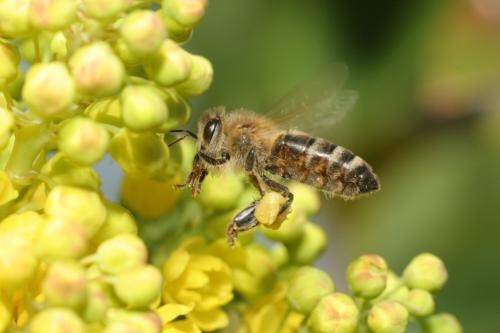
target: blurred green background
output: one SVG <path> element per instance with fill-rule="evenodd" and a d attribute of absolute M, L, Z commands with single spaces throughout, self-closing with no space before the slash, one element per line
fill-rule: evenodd
<path fill-rule="evenodd" d="M 421 252 L 431 252 L 444 259 L 450 274 L 449 282 L 438 297 L 438 311 L 451 311 L 460 319 L 466 332 L 500 332 L 500 2 L 496 0 L 344 1 L 323 0 L 307 1 L 277 0 L 213 0 L 207 15 L 186 48 L 209 58 L 215 67 L 215 80 L 209 92 L 195 102 L 195 121 L 204 108 L 225 104 L 229 109 L 244 107 L 264 111 L 296 85 L 329 64 L 338 61 L 346 63 L 351 71 L 348 87 L 358 90 L 361 97 L 357 107 L 335 130 L 335 142 L 349 148 L 370 162 L 382 181 L 382 191 L 369 198 L 351 202 L 323 199 L 323 212 L 317 221 L 329 231 L 330 245 L 320 265 L 332 274 L 341 290 L 346 289 L 343 275 L 348 262 L 363 253 L 379 253 L 399 273 L 413 256 Z"/>

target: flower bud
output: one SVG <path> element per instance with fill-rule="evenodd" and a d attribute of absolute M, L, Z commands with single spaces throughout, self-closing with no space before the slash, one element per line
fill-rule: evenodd
<path fill-rule="evenodd" d="M 134 311 L 118 309 L 109 309 L 106 321 L 111 324 L 106 328 L 105 333 L 160 333 L 162 330 L 162 323 L 160 317 L 153 311 Z"/>
<path fill-rule="evenodd" d="M 104 223 L 107 213 L 104 205 L 96 192 L 74 187 L 61 185 L 53 188 L 47 198 L 45 205 L 45 212 L 48 216 L 52 216 L 67 220 L 76 223 L 80 223 L 86 231 L 88 236 L 92 237 Z"/>
<path fill-rule="evenodd" d="M 31 4 L 29 12 L 29 17 L 30 23 L 35 29 L 52 31 L 61 30 L 65 28 L 75 21 L 77 10 L 77 4 L 72 0 L 31 0 Z"/>
<path fill-rule="evenodd" d="M 58 134 L 58 147 L 61 152 L 74 161 L 84 165 L 92 165 L 101 160 L 106 152 L 109 141 L 109 135 L 104 127 L 90 119 L 81 117 L 74 117 L 65 121 Z"/>
<path fill-rule="evenodd" d="M 463 333 L 463 329 L 456 317 L 450 314 L 446 313 L 438 314 L 432 316 L 427 319 L 425 323 L 426 327 L 428 333 Z"/>
<path fill-rule="evenodd" d="M 309 264 L 315 261 L 324 251 L 327 245 L 327 237 L 325 231 L 319 226 L 313 223 L 308 222 L 304 225 L 303 232 L 300 242 L 295 246 L 291 250 L 291 256 L 293 261 L 299 264 Z"/>
<path fill-rule="evenodd" d="M 192 35 L 193 28 L 182 25 L 167 15 L 164 11 L 160 11 L 160 15 L 163 21 L 168 32 L 169 38 L 178 43 L 184 43 L 188 41 Z"/>
<path fill-rule="evenodd" d="M 10 233 L 0 234 L 0 285 L 3 290 L 9 291 L 13 291 L 34 278 L 38 266 L 38 262 L 30 242 L 20 234 Z"/>
<path fill-rule="evenodd" d="M 55 262 L 49 266 L 42 285 L 42 291 L 48 303 L 53 306 L 65 306 L 77 309 L 83 305 L 86 297 L 86 293 L 87 281 L 85 275 L 85 270 L 77 264 L 72 262 Z"/>
<path fill-rule="evenodd" d="M 79 164 L 69 159 L 61 153 L 57 153 L 53 158 L 46 162 L 42 169 L 42 174 L 50 178 L 56 185 L 65 185 L 86 188 L 97 192 L 100 189 L 101 183 L 99 175 L 93 168 Z"/>
<path fill-rule="evenodd" d="M 141 133 L 136 133 L 125 130 L 122 130 L 114 136 L 110 143 L 109 150 L 110 154 L 128 175 L 140 178 L 151 178 L 161 180 L 166 178 L 166 168 L 169 161 L 169 150 L 165 142 L 159 136 L 154 133 L 149 132 Z"/>
<path fill-rule="evenodd" d="M 292 183 L 289 188 L 294 195 L 294 208 L 302 210 L 306 213 L 307 216 L 311 216 L 315 214 L 319 211 L 320 205 L 320 197 L 318 191 L 311 187 L 304 184 L 298 183 Z"/>
<path fill-rule="evenodd" d="M 193 60 L 189 53 L 187 52 L 173 41 L 167 39 L 163 41 L 159 49 L 146 65 L 145 68 L 148 76 L 160 85 L 169 87 L 185 81 L 190 77 L 192 70 L 192 66 Z"/>
<path fill-rule="evenodd" d="M 55 216 L 46 218 L 37 237 L 36 247 L 37 253 L 42 259 L 46 261 L 80 259 L 87 251 L 89 242 L 87 230 L 78 222 L 69 221 Z"/>
<path fill-rule="evenodd" d="M 88 283 L 87 290 L 86 300 L 85 306 L 82 312 L 82 318 L 88 322 L 102 322 L 105 318 L 107 310 L 109 309 L 112 303 L 111 299 L 113 292 L 109 286 L 103 282 L 97 281 L 92 281 Z"/>
<path fill-rule="evenodd" d="M 70 68 L 77 87 L 81 93 L 100 97 L 110 95 L 116 92 L 121 88 L 125 74 L 124 66 L 118 57 L 113 52 L 110 46 L 103 42 L 96 42 L 82 47 L 76 51 L 69 61 Z M 99 3 L 108 3 L 108 1 L 99 1 Z"/>
<path fill-rule="evenodd" d="M 199 22 L 203 18 L 208 2 L 207 0 L 162 0 L 163 9 L 167 14 L 167 15 L 171 17 L 176 21 L 185 26 L 193 26 Z"/>
<path fill-rule="evenodd" d="M 36 314 L 30 322 L 30 333 L 82 333 L 86 332 L 83 321 L 72 311 L 62 308 L 47 308 Z"/>
<path fill-rule="evenodd" d="M 286 202 L 286 198 L 281 195 L 279 192 L 270 191 L 265 193 L 260 202 L 256 208 L 254 214 L 256 218 L 262 225 L 275 229 L 279 228 L 283 221 L 276 221 L 277 218 L 282 208 Z"/>
<path fill-rule="evenodd" d="M 50 49 L 54 56 L 54 57 L 58 58 L 62 58 L 66 57 L 68 50 L 67 39 L 63 32 L 58 31 L 60 32 L 55 33 L 50 43 Z"/>
<path fill-rule="evenodd" d="M 296 209 L 294 204 L 292 203 L 291 210 L 287 217 L 280 226 L 277 230 L 275 230 L 268 228 L 261 228 L 261 232 L 267 237 L 274 240 L 289 244 L 296 243 L 302 236 L 304 231 L 304 226 L 307 222 L 304 214 Z"/>
<path fill-rule="evenodd" d="M 105 20 L 110 19 L 116 16 L 120 13 L 127 8 L 128 2 L 127 0 L 108 0 L 104 1 L 100 0 L 83 0 L 84 8 L 85 13 L 89 16 L 95 19 L 101 20 Z"/>
<path fill-rule="evenodd" d="M 408 322 L 408 312 L 405 307 L 397 302 L 391 301 L 384 301 L 374 305 L 370 310 L 367 321 L 369 328 L 375 333 L 405 333 Z"/>
<path fill-rule="evenodd" d="M 153 131 L 159 127 L 168 118 L 168 109 L 162 97 L 161 91 L 154 87 L 148 86 L 133 86 L 129 85 L 123 90 L 121 96 L 122 118 L 125 125 L 130 129 L 137 132 Z"/>
<path fill-rule="evenodd" d="M 350 264 L 347 271 L 347 281 L 352 292 L 357 296 L 369 299 L 376 297 L 383 292 L 386 286 L 386 282 L 388 273 L 388 267 L 384 259 L 377 255 L 363 255 Z"/>
<path fill-rule="evenodd" d="M 123 38 L 117 38 L 113 44 L 113 49 L 116 54 L 121 60 L 125 66 L 131 67 L 141 65 L 143 60 L 140 56 L 133 52 L 127 43 Z"/>
<path fill-rule="evenodd" d="M 17 48 L 13 45 L 0 41 L 0 62 L 3 66 L 0 66 L 0 87 L 4 87 L 15 79 L 18 73 L 19 69 L 20 56 Z"/>
<path fill-rule="evenodd" d="M 74 83 L 64 63 L 58 62 L 51 63 L 39 63 L 32 66 L 27 73 L 22 92 L 23 97 L 26 101 L 31 110 L 40 116 L 46 118 L 54 118 L 66 112 L 73 102 L 75 94 L 75 88 Z"/>
<path fill-rule="evenodd" d="M 189 95 L 199 95 L 206 91 L 212 83 L 213 75 L 213 69 L 211 64 L 206 58 L 196 55 L 191 56 L 192 62 L 192 68 L 189 76 L 186 81 L 183 82 L 176 87 L 179 92 Z"/>
<path fill-rule="evenodd" d="M 118 235 L 123 234 L 137 234 L 137 225 L 133 217 L 126 209 L 119 205 L 108 200 L 105 204 L 107 211 L 107 217 L 105 222 L 99 230 L 92 240 L 94 244 L 99 244 Z"/>
<path fill-rule="evenodd" d="M 327 273 L 311 266 L 302 266 L 295 272 L 290 281 L 287 298 L 290 304 L 294 310 L 307 315 L 312 311 L 322 297 L 331 293 L 334 292 L 335 286 L 333 281 Z"/>
<path fill-rule="evenodd" d="M 347 295 L 342 293 L 331 293 L 321 298 L 319 302 L 313 310 L 309 318 L 309 325 L 313 333 L 351 333 L 355 332 L 357 328 L 359 311 L 354 302 L 354 300 Z"/>
<path fill-rule="evenodd" d="M 10 138 L 12 134 L 15 123 L 14 117 L 13 116 L 11 112 L 2 107 L 0 107 L 0 150 L 1 150 L 6 147 L 9 142 Z M 1 50 L 1 45 L 0 48 Z M 1 64 L 1 59 L 0 62 Z"/>
<path fill-rule="evenodd" d="M 30 0 L 4 0 L 0 2 L 0 35 L 13 38 L 22 37 L 27 36 L 30 32 L 31 28 L 29 23 L 28 14 L 30 7 Z"/>
<path fill-rule="evenodd" d="M 445 265 L 439 258 L 429 253 L 424 253 L 417 256 L 408 264 L 403 273 L 403 278 L 408 287 L 424 289 L 432 292 L 439 291 L 445 283 L 447 281 L 448 275 Z"/>
<path fill-rule="evenodd" d="M 11 214 L 1 221 L 0 226 L 0 234 L 4 234 L 12 232 L 20 234 L 23 238 L 32 243 L 36 237 L 44 221 L 41 215 L 35 212 L 31 211 L 27 211 L 22 213 L 16 214 Z"/>
<path fill-rule="evenodd" d="M 163 41 L 166 37 L 166 32 L 165 27 L 160 17 L 156 12 L 149 10 L 136 10 L 126 16 L 121 25 L 120 32 L 131 51 L 139 55 L 149 55 L 155 52 L 160 46 Z"/>
<path fill-rule="evenodd" d="M 429 291 L 421 289 L 413 289 L 409 291 L 409 292 L 405 300 L 402 304 L 406 307 L 410 314 L 415 316 L 422 317 L 427 316 L 434 312 L 435 308 L 435 303 L 432 295 Z"/>
<path fill-rule="evenodd" d="M 111 99 L 102 99 L 91 104 L 85 109 L 84 114 L 90 118 L 96 121 L 101 123 L 108 124 L 118 127 L 122 127 L 123 125 L 121 113 L 121 107 L 119 98 L 113 98 Z"/>
<path fill-rule="evenodd" d="M 137 236 L 129 234 L 123 234 L 115 237 L 104 242 L 98 247 L 95 260 L 100 270 L 108 274 L 117 274 L 141 265 L 145 265 L 147 260 L 147 250 L 142 240 Z"/>
<path fill-rule="evenodd" d="M 138 266 L 117 275 L 113 280 L 114 289 L 118 298 L 130 308 L 138 309 L 142 308 L 146 308 L 161 297 L 162 283 L 162 276 L 160 272 L 156 267 L 149 265 L 142 266 Z"/>
<path fill-rule="evenodd" d="M 242 180 L 240 176 L 234 173 L 226 173 L 219 176 L 211 176 L 207 177 L 202 186 L 202 189 L 199 198 L 200 202 L 205 206 L 221 211 L 228 210 L 234 207 L 237 203 L 240 196 L 243 192 L 244 188 Z"/>

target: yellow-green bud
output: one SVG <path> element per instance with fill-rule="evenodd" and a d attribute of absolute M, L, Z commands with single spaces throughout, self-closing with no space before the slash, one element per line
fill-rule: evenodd
<path fill-rule="evenodd" d="M 0 234 L 3 234 L 12 232 L 20 234 L 22 237 L 32 243 L 39 231 L 44 221 L 41 215 L 35 212 L 31 211 L 27 211 L 22 213 L 16 214 L 12 214 L 3 219 L 0 224 Z"/>
<path fill-rule="evenodd" d="M 3 66 L 0 66 L 0 87 L 4 87 L 15 79 L 18 73 L 19 68 L 20 56 L 17 48 L 13 45 L 0 41 L 0 62 Z"/>
<path fill-rule="evenodd" d="M 100 270 L 109 274 L 117 274 L 141 265 L 145 265 L 147 260 L 147 250 L 142 240 L 137 236 L 129 234 L 122 234 L 124 235 L 119 235 L 104 242 L 98 247 L 95 260 Z"/>
<path fill-rule="evenodd" d="M 11 112 L 2 107 L 0 107 L 0 150 L 1 150 L 6 147 L 9 142 L 10 138 L 12 134 L 15 122 L 14 117 Z M 1 64 L 1 59 L 0 62 Z"/>
<path fill-rule="evenodd" d="M 190 76 L 192 71 L 192 65 L 193 61 L 191 55 L 173 41 L 168 39 L 163 41 L 159 49 L 156 53 L 146 65 L 145 68 L 149 77 L 162 86 L 172 86 L 187 80 Z"/>
<path fill-rule="evenodd" d="M 53 37 L 51 40 L 50 45 L 50 49 L 53 54 L 55 58 L 62 58 L 66 57 L 68 50 L 67 39 L 63 32 L 57 32 Z"/>
<path fill-rule="evenodd" d="M 114 41 L 113 46 L 113 50 L 126 66 L 130 66 L 131 67 L 140 65 L 143 60 L 140 56 L 133 52 L 132 51 L 124 39 L 125 38 L 119 38 Z"/>
<path fill-rule="evenodd" d="M 152 132 L 136 133 L 123 129 L 113 137 L 110 143 L 109 150 L 110 154 L 128 175 L 135 176 L 142 178 L 152 178 L 160 180 L 164 179 L 166 174 L 166 168 L 169 161 L 169 150 L 165 142 L 159 136 Z"/>
<path fill-rule="evenodd" d="M 92 240 L 94 244 L 99 244 L 106 240 L 110 239 L 118 235 L 123 234 L 137 234 L 137 226 L 135 221 L 133 217 L 126 209 L 119 205 L 108 200 L 105 204 L 107 211 L 107 218 L 103 226 L 99 230 Z"/>
<path fill-rule="evenodd" d="M 357 296 L 368 299 L 376 297 L 382 293 L 386 286 L 386 282 L 388 273 L 388 267 L 384 259 L 377 255 L 363 255 L 350 264 L 347 271 L 347 281 L 352 292 Z"/>
<path fill-rule="evenodd" d="M 14 37 L 14 38 L 27 36 L 30 33 L 31 27 L 29 23 L 28 14 L 30 7 L 30 0 L 4 0 L 0 2 L 0 35 L 8 37 Z"/>
<path fill-rule="evenodd" d="M 293 261 L 299 264 L 309 264 L 313 262 L 323 253 L 326 248 L 328 242 L 326 233 L 320 226 L 309 222 L 304 225 L 303 232 L 302 236 L 299 243 L 291 249 L 291 256 Z"/>
<path fill-rule="evenodd" d="M 311 187 L 304 184 L 298 183 L 292 183 L 289 188 L 294 195 L 294 209 L 298 209 L 302 210 L 309 216 L 316 214 L 319 210 L 320 206 L 320 197 L 318 191 Z"/>
<path fill-rule="evenodd" d="M 29 70 L 26 76 L 25 83 L 22 90 L 23 97 L 32 111 L 44 118 L 50 118 L 58 116 L 66 112 L 73 102 L 75 95 L 75 84 L 64 63 L 60 62 L 54 62 L 50 63 L 41 63 L 33 65 Z"/>
<path fill-rule="evenodd" d="M 107 333 L 160 333 L 162 330 L 162 323 L 160 317 L 153 311 L 134 311 L 118 309 L 110 309 L 107 314 L 107 322 L 110 323 L 104 332 Z"/>
<path fill-rule="evenodd" d="M 11 233 L 6 233 L 4 234 L 0 234 L 0 285 L 3 290 L 9 291 L 9 290 L 13 291 L 34 278 L 38 266 L 38 262 L 31 244 L 29 240 L 24 238 L 21 234 Z"/>
<path fill-rule="evenodd" d="M 160 16 L 161 16 L 167 30 L 169 38 L 173 40 L 178 43 L 184 43 L 188 41 L 192 35 L 193 28 L 182 25 L 170 17 L 163 11 L 161 11 Z"/>
<path fill-rule="evenodd" d="M 136 10 L 126 16 L 121 25 L 120 32 L 131 51 L 139 55 L 149 55 L 157 51 L 163 41 L 166 37 L 166 32 L 164 24 L 160 17 L 156 12 L 149 10 Z"/>
<path fill-rule="evenodd" d="M 90 119 L 81 117 L 73 117 L 66 121 L 61 128 L 58 134 L 58 148 L 62 153 L 72 160 L 84 165 L 91 165 L 102 159 L 107 149 L 109 141 L 109 135 L 105 128 L 98 123 Z"/>
<path fill-rule="evenodd" d="M 87 291 L 86 301 L 85 306 L 82 312 L 82 316 L 86 321 L 91 322 L 101 322 L 105 319 L 106 313 L 108 309 L 112 303 L 110 299 L 113 292 L 109 286 L 103 282 L 99 281 L 93 281 L 88 284 Z"/>
<path fill-rule="evenodd" d="M 434 299 L 432 295 L 429 291 L 421 289 L 413 289 L 409 291 L 409 292 L 404 302 L 402 303 L 407 309 L 411 315 L 422 317 L 427 316 L 434 312 L 435 308 L 435 304 Z"/>
<path fill-rule="evenodd" d="M 221 211 L 227 210 L 233 208 L 237 203 L 240 196 L 243 192 L 244 188 L 242 180 L 240 176 L 234 173 L 226 173 L 221 175 L 207 177 L 203 184 L 199 199 L 202 204 L 208 207 Z"/>
<path fill-rule="evenodd" d="M 277 221 L 278 216 L 280 213 L 282 208 L 286 202 L 286 198 L 281 195 L 279 192 L 269 191 L 264 194 L 255 210 L 254 215 L 259 222 L 263 225 L 269 227 L 273 229 L 277 229 L 282 224 L 283 220 Z"/>
<path fill-rule="evenodd" d="M 89 190 L 99 191 L 101 183 L 98 173 L 91 167 L 82 165 L 66 158 L 62 153 L 57 153 L 53 158 L 46 162 L 42 169 L 42 174 L 50 178 L 56 185 L 65 185 L 88 188 Z"/>
<path fill-rule="evenodd" d="M 83 0 L 84 8 L 85 13 L 89 16 L 95 19 L 102 20 L 106 20 L 112 18 L 116 16 L 128 7 L 128 0 L 108 0 L 104 1 L 100 0 Z"/>
<path fill-rule="evenodd" d="M 146 308 L 161 297 L 162 283 L 162 276 L 159 270 L 155 267 L 151 265 L 145 265 L 143 266 L 138 266 L 117 275 L 112 281 L 115 292 L 119 299 L 130 308 L 137 309 Z"/>
<path fill-rule="evenodd" d="M 303 234 L 304 226 L 307 221 L 304 213 L 296 209 L 296 206 L 292 203 L 291 210 L 287 217 L 280 226 L 277 230 L 275 230 L 268 228 L 261 228 L 261 232 L 267 237 L 274 240 L 289 244 L 297 244 L 297 241 L 301 238 Z"/>
<path fill-rule="evenodd" d="M 122 92 L 121 96 L 122 116 L 123 121 L 128 128 L 134 131 L 140 132 L 149 131 L 153 131 L 159 127 L 168 118 L 168 109 L 162 97 L 161 93 L 157 88 L 149 86 L 127 86 Z"/>
<path fill-rule="evenodd" d="M 335 287 L 334 282 L 326 272 L 311 266 L 302 266 L 295 272 L 290 281 L 287 297 L 290 304 L 294 310 L 307 315 L 312 311 L 322 297 L 331 293 L 334 292 Z"/>
<path fill-rule="evenodd" d="M 207 0 L 163 0 L 162 2 L 163 8 L 168 16 L 172 17 L 176 21 L 185 26 L 192 26 L 196 24 L 203 18 L 208 2 Z"/>
<path fill-rule="evenodd" d="M 74 53 L 69 62 L 70 68 L 78 90 L 84 94 L 96 96 L 105 96 L 110 95 L 116 92 L 121 88 L 125 74 L 124 66 L 118 57 L 113 52 L 110 46 L 103 42 L 94 42 L 93 44 L 87 45 L 82 47 Z M 106 4 L 107 1 L 98 1 Z"/>
<path fill-rule="evenodd" d="M 313 333 L 351 333 L 355 332 L 357 328 L 359 311 L 353 299 L 347 295 L 342 293 L 332 293 L 322 297 L 319 302 L 313 310 L 309 318 L 309 325 Z"/>
<path fill-rule="evenodd" d="M 119 98 L 114 98 L 112 99 L 102 99 L 93 103 L 86 108 L 84 112 L 85 115 L 94 120 L 101 123 L 110 124 L 114 126 L 121 127 L 124 125 L 121 119 L 121 107 Z"/>
<path fill-rule="evenodd" d="M 405 333 L 408 322 L 408 312 L 405 307 L 397 302 L 391 301 L 384 301 L 374 305 L 370 310 L 367 321 L 369 328 L 375 333 Z"/>
<path fill-rule="evenodd" d="M 191 56 L 192 62 L 192 67 L 191 72 L 187 80 L 183 82 L 176 87 L 179 92 L 189 95 L 199 95 L 206 91 L 210 86 L 212 82 L 213 76 L 213 69 L 211 64 L 206 58 L 196 55 Z"/>
<path fill-rule="evenodd" d="M 274 244 L 271 250 L 271 256 L 275 264 L 279 267 L 285 265 L 289 260 L 289 256 L 288 251 L 285 245 L 282 243 L 276 242 L 278 243 Z"/>
<path fill-rule="evenodd" d="M 56 216 L 46 218 L 42 226 L 36 242 L 36 246 L 37 254 L 46 261 L 80 259 L 87 251 L 89 243 L 88 233 L 80 223 L 66 220 L 65 220 Z"/>
<path fill-rule="evenodd" d="M 31 24 L 35 29 L 55 31 L 64 29 L 76 20 L 77 6 L 76 1 L 70 0 L 31 0 L 31 4 L 29 12 L 29 19 Z"/>
<path fill-rule="evenodd" d="M 439 291 L 448 279 L 448 273 L 444 264 L 441 259 L 430 253 L 424 253 L 417 256 L 408 264 L 403 273 L 403 278 L 408 287 L 424 289 L 432 292 Z"/>
<path fill-rule="evenodd" d="M 62 261 L 52 263 L 49 267 L 42 284 L 42 291 L 48 303 L 53 306 L 61 306 L 70 307 L 76 309 L 80 308 L 83 304 L 86 298 L 86 294 L 87 280 L 85 276 L 85 270 L 80 266 L 73 262 L 66 262 Z"/>
<path fill-rule="evenodd" d="M 425 322 L 427 330 L 426 332 L 431 333 L 463 333 L 463 329 L 456 317 L 450 314 L 446 313 L 438 314 L 429 317 Z"/>
<path fill-rule="evenodd" d="M 82 333 L 86 332 L 83 321 L 72 311 L 64 308 L 47 308 L 36 314 L 30 322 L 30 333 Z"/>
<path fill-rule="evenodd" d="M 60 185 L 53 188 L 47 197 L 45 204 L 45 213 L 50 216 L 56 217 L 70 221 L 74 223 L 78 223 L 85 228 L 88 236 L 91 237 L 98 231 L 105 221 L 107 212 L 99 196 L 96 192 L 70 186 Z"/>

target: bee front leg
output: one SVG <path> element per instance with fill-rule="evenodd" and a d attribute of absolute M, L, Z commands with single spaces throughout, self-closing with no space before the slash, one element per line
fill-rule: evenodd
<path fill-rule="evenodd" d="M 174 185 L 174 188 L 181 189 L 187 187 L 191 189 L 193 198 L 199 195 L 201 189 L 201 185 L 203 181 L 208 173 L 207 169 L 203 165 L 198 154 L 197 154 L 193 161 L 193 167 L 185 182 L 186 183 Z"/>
<path fill-rule="evenodd" d="M 228 226 L 226 233 L 229 239 L 228 239 L 230 246 L 234 246 L 234 245 L 239 233 L 245 231 L 249 230 L 257 226 L 259 223 L 254 214 L 255 210 L 258 205 L 260 200 L 255 201 L 249 206 L 241 211 L 235 216 L 233 220 Z"/>

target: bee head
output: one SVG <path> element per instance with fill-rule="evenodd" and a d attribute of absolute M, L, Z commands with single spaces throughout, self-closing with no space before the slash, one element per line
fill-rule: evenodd
<path fill-rule="evenodd" d="M 204 151 L 209 150 L 217 150 L 223 140 L 223 130 L 224 108 L 219 107 L 217 108 L 211 109 L 206 112 L 198 127 L 198 135 L 200 147 L 199 148 Z"/>

